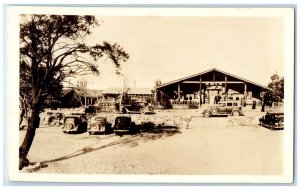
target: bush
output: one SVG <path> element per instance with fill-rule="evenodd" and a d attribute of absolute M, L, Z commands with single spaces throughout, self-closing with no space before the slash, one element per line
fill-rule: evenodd
<path fill-rule="evenodd" d="M 193 102 L 190 104 L 188 104 L 188 108 L 191 109 L 198 109 L 199 108 L 199 104 L 197 102 Z"/>

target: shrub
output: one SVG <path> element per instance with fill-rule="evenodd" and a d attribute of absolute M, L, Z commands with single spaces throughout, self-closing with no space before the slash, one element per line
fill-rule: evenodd
<path fill-rule="evenodd" d="M 193 102 L 190 104 L 188 104 L 188 108 L 191 109 L 198 109 L 199 108 L 199 104 L 197 102 Z"/>

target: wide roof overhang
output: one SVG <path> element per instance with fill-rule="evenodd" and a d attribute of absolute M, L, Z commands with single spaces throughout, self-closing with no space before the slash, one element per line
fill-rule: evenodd
<path fill-rule="evenodd" d="M 200 81 L 188 81 L 189 80 L 196 77 L 200 77 L 207 74 L 211 72 L 218 72 L 226 76 L 228 76 L 240 81 L 241 81 L 244 83 L 248 83 L 262 88 L 268 90 L 272 90 L 266 86 L 262 85 L 252 81 L 237 76 L 221 70 L 214 68 L 200 73 L 199 73 L 186 77 L 175 80 L 162 84 L 161 85 L 154 88 L 156 90 L 158 90 L 167 86 L 179 83 L 200 83 Z M 225 83 L 222 81 L 201 81 L 203 83 Z M 239 81 L 237 81 L 230 81 L 227 83 L 235 83 Z"/>

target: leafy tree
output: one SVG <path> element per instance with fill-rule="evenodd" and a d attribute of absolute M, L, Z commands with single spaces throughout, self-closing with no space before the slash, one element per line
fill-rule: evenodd
<path fill-rule="evenodd" d="M 284 98 L 284 77 L 280 78 L 278 74 L 273 74 L 271 77 L 271 81 L 268 85 L 268 86 L 270 90 L 266 91 L 262 96 L 262 107 L 261 111 L 263 111 L 264 113 L 265 107 L 266 106 L 272 106 L 272 103 L 275 102 L 282 102 Z"/>
<path fill-rule="evenodd" d="M 156 98 L 155 102 L 157 101 L 159 105 L 161 105 L 163 108 L 170 109 L 172 108 L 172 105 L 170 101 L 170 96 L 167 94 L 159 90 L 156 93 Z M 158 79 L 157 78 L 154 82 L 154 86 L 156 87 L 160 87 L 158 86 L 162 85 L 162 81 Z"/>
<path fill-rule="evenodd" d="M 32 144 L 35 134 L 36 129 L 39 125 L 39 115 L 46 99 L 58 89 L 66 78 L 92 73 L 99 74 L 99 69 L 96 62 L 103 58 L 109 60 L 115 65 L 117 74 L 120 72 L 120 62 L 128 60 L 129 56 L 117 43 L 112 44 L 104 42 L 90 46 L 84 43 L 84 40 L 87 35 L 91 34 L 92 28 L 99 25 L 94 16 L 83 16 L 73 15 L 69 16 L 59 15 L 20 15 L 20 94 L 24 94 L 28 97 L 30 97 L 29 106 L 31 110 L 31 115 L 29 119 L 28 126 L 24 140 L 19 149 L 19 170 L 30 163 L 26 158 Z"/>
<path fill-rule="evenodd" d="M 162 84 L 161 80 L 158 79 L 154 81 L 155 88 L 156 87 L 157 87 L 161 85 Z"/>
<path fill-rule="evenodd" d="M 278 102 L 283 100 L 284 98 L 284 77 L 280 78 L 278 74 L 273 74 L 271 77 L 271 81 L 268 85 L 268 87 L 272 90 L 271 99 L 274 103 L 274 101 Z"/>

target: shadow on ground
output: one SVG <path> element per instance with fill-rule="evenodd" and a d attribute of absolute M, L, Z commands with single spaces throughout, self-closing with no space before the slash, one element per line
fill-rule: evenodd
<path fill-rule="evenodd" d="M 25 167 L 23 171 L 28 172 L 33 172 L 37 171 L 41 168 L 45 168 L 49 166 L 47 164 L 60 161 L 65 160 L 76 157 L 92 152 L 110 147 L 119 145 L 120 146 L 136 147 L 137 146 L 142 142 L 153 141 L 158 139 L 167 138 L 176 134 L 180 134 L 181 133 L 178 127 L 172 126 L 168 126 L 156 125 L 151 122 L 147 122 L 140 125 L 139 126 L 140 130 L 139 133 L 133 134 L 124 135 L 117 139 L 112 142 L 108 143 L 104 145 L 99 145 L 99 142 L 96 143 L 85 147 L 72 153 L 58 158 L 32 163 L 26 168 Z"/>

